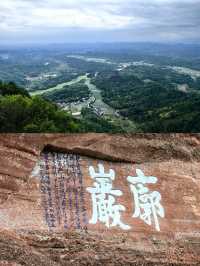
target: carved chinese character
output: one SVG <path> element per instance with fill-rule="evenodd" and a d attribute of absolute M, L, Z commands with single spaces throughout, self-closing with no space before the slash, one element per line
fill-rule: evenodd
<path fill-rule="evenodd" d="M 94 187 L 87 188 L 87 192 L 91 193 L 93 208 L 93 213 L 92 218 L 90 221 L 91 224 L 95 224 L 99 221 L 103 223 L 108 227 L 118 226 L 122 229 L 127 231 L 131 227 L 125 224 L 121 221 L 121 211 L 125 211 L 125 207 L 119 204 L 115 204 L 115 196 L 121 196 L 123 193 L 119 190 L 115 190 L 112 186 L 112 182 L 115 178 L 115 174 L 114 170 L 110 169 L 109 173 L 105 173 L 103 164 L 98 164 L 99 172 L 95 172 L 95 169 L 91 166 L 89 169 L 90 176 L 94 179 Z"/>
<path fill-rule="evenodd" d="M 164 209 L 162 205 L 160 204 L 161 198 L 161 196 L 159 192 L 155 191 L 151 192 L 148 188 L 143 185 L 148 184 L 154 184 L 157 182 L 157 178 L 153 176 L 145 176 L 143 172 L 139 169 L 136 169 L 136 174 L 138 175 L 134 177 L 132 176 L 128 176 L 127 179 L 131 184 L 130 183 L 130 188 L 134 196 L 135 207 L 135 211 L 133 215 L 134 218 L 139 218 L 149 225 L 152 225 L 152 218 L 153 218 L 155 225 L 156 231 L 160 231 L 158 216 L 159 216 L 164 219 Z"/>

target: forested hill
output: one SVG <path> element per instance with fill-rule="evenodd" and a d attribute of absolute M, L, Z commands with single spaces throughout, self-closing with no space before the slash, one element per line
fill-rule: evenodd
<path fill-rule="evenodd" d="M 44 133 L 48 132 L 51 133 L 58 132 L 62 133 L 67 132 L 86 132 L 90 131 L 97 132 L 121 132 L 120 128 L 111 124 L 103 118 L 99 118 L 89 112 L 85 110 L 82 119 L 76 119 L 69 113 L 61 109 L 53 103 L 39 96 L 31 97 L 25 89 L 18 87 L 14 82 L 6 83 L 0 82 L 0 132 L 30 132 L 37 133 L 41 132 Z"/>
<path fill-rule="evenodd" d="M 151 132 L 155 133 L 164 132 L 200 132 L 200 96 L 199 89 L 188 92 L 177 90 L 176 86 L 167 86 L 165 81 L 160 82 L 156 81 L 146 82 L 136 76 L 125 76 L 118 73 L 109 72 L 98 76 L 93 81 L 101 91 L 103 101 L 113 108 L 124 119 L 128 119 L 137 124 L 137 132 Z M 103 116 L 96 115 L 91 108 L 83 108 L 79 118 L 74 118 L 70 112 L 62 110 L 59 106 L 47 99 L 45 99 L 41 96 L 30 96 L 26 90 L 17 86 L 14 82 L 6 83 L 0 82 L 0 132 L 53 132 L 99 132 L 122 133 L 127 131 L 118 122 Z"/>
<path fill-rule="evenodd" d="M 150 73 L 151 81 L 146 74 L 139 78 L 138 69 L 134 67 L 130 73 L 126 69 L 126 74 L 121 72 L 105 72 L 98 75 L 93 81 L 97 87 L 101 90 L 103 99 L 104 101 L 116 110 L 123 116 L 135 122 L 139 125 L 139 131 L 144 132 L 162 133 L 175 132 L 200 132 L 200 95 L 199 78 L 193 86 L 194 90 L 182 90 L 178 89 L 177 84 L 187 83 L 185 80 L 179 80 L 180 76 L 170 76 L 166 74 L 166 78 L 164 78 L 160 75 L 153 75 L 152 68 Z M 191 78 L 190 82 L 194 82 Z M 162 70 L 166 72 L 168 70 Z M 188 78 L 186 75 L 185 79 Z"/>

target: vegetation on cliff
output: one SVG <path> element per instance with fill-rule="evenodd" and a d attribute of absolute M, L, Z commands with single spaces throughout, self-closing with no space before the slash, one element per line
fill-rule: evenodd
<path fill-rule="evenodd" d="M 36 133 L 41 132 L 47 132 L 51 133 L 58 132 L 86 132 L 90 131 L 95 132 L 119 132 L 121 131 L 119 127 L 115 126 L 107 120 L 98 117 L 94 114 L 92 114 L 88 111 L 84 111 L 82 115 L 82 119 L 76 119 L 69 113 L 61 109 L 55 104 L 48 100 L 44 99 L 40 96 L 31 97 L 25 89 L 19 87 L 13 83 L 6 83 L 0 82 L 0 132 L 32 132 Z"/>

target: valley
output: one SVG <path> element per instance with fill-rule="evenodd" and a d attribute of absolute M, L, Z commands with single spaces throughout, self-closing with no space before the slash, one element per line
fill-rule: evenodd
<path fill-rule="evenodd" d="M 15 82 L 18 86 L 25 87 L 32 97 L 40 96 L 55 103 L 60 108 L 65 111 L 70 113 L 75 118 L 83 120 L 89 116 L 94 120 L 102 119 L 113 125 L 119 127 L 123 132 L 160 131 L 177 131 L 186 130 L 179 127 L 181 117 L 184 115 L 187 122 L 193 120 L 199 111 L 198 105 L 200 94 L 200 68 L 196 59 L 192 57 L 185 57 L 181 55 L 175 59 L 165 54 L 158 55 L 153 52 L 144 52 L 137 49 L 127 48 L 124 53 L 114 48 L 100 49 L 93 46 L 82 49 L 77 49 L 75 53 L 64 48 L 60 49 L 50 49 L 43 51 L 39 49 L 32 50 L 28 50 L 23 53 L 20 51 L 5 51 L 0 53 L 0 80 L 7 82 L 11 81 Z M 16 66 L 20 64 L 20 68 Z"/>

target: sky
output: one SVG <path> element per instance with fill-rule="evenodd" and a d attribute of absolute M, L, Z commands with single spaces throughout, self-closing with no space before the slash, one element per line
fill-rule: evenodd
<path fill-rule="evenodd" d="M 199 43 L 200 39 L 200 0 L 4 0 L 0 0 L 0 44 L 31 43 L 58 43 L 113 42 L 142 42 Z"/>

